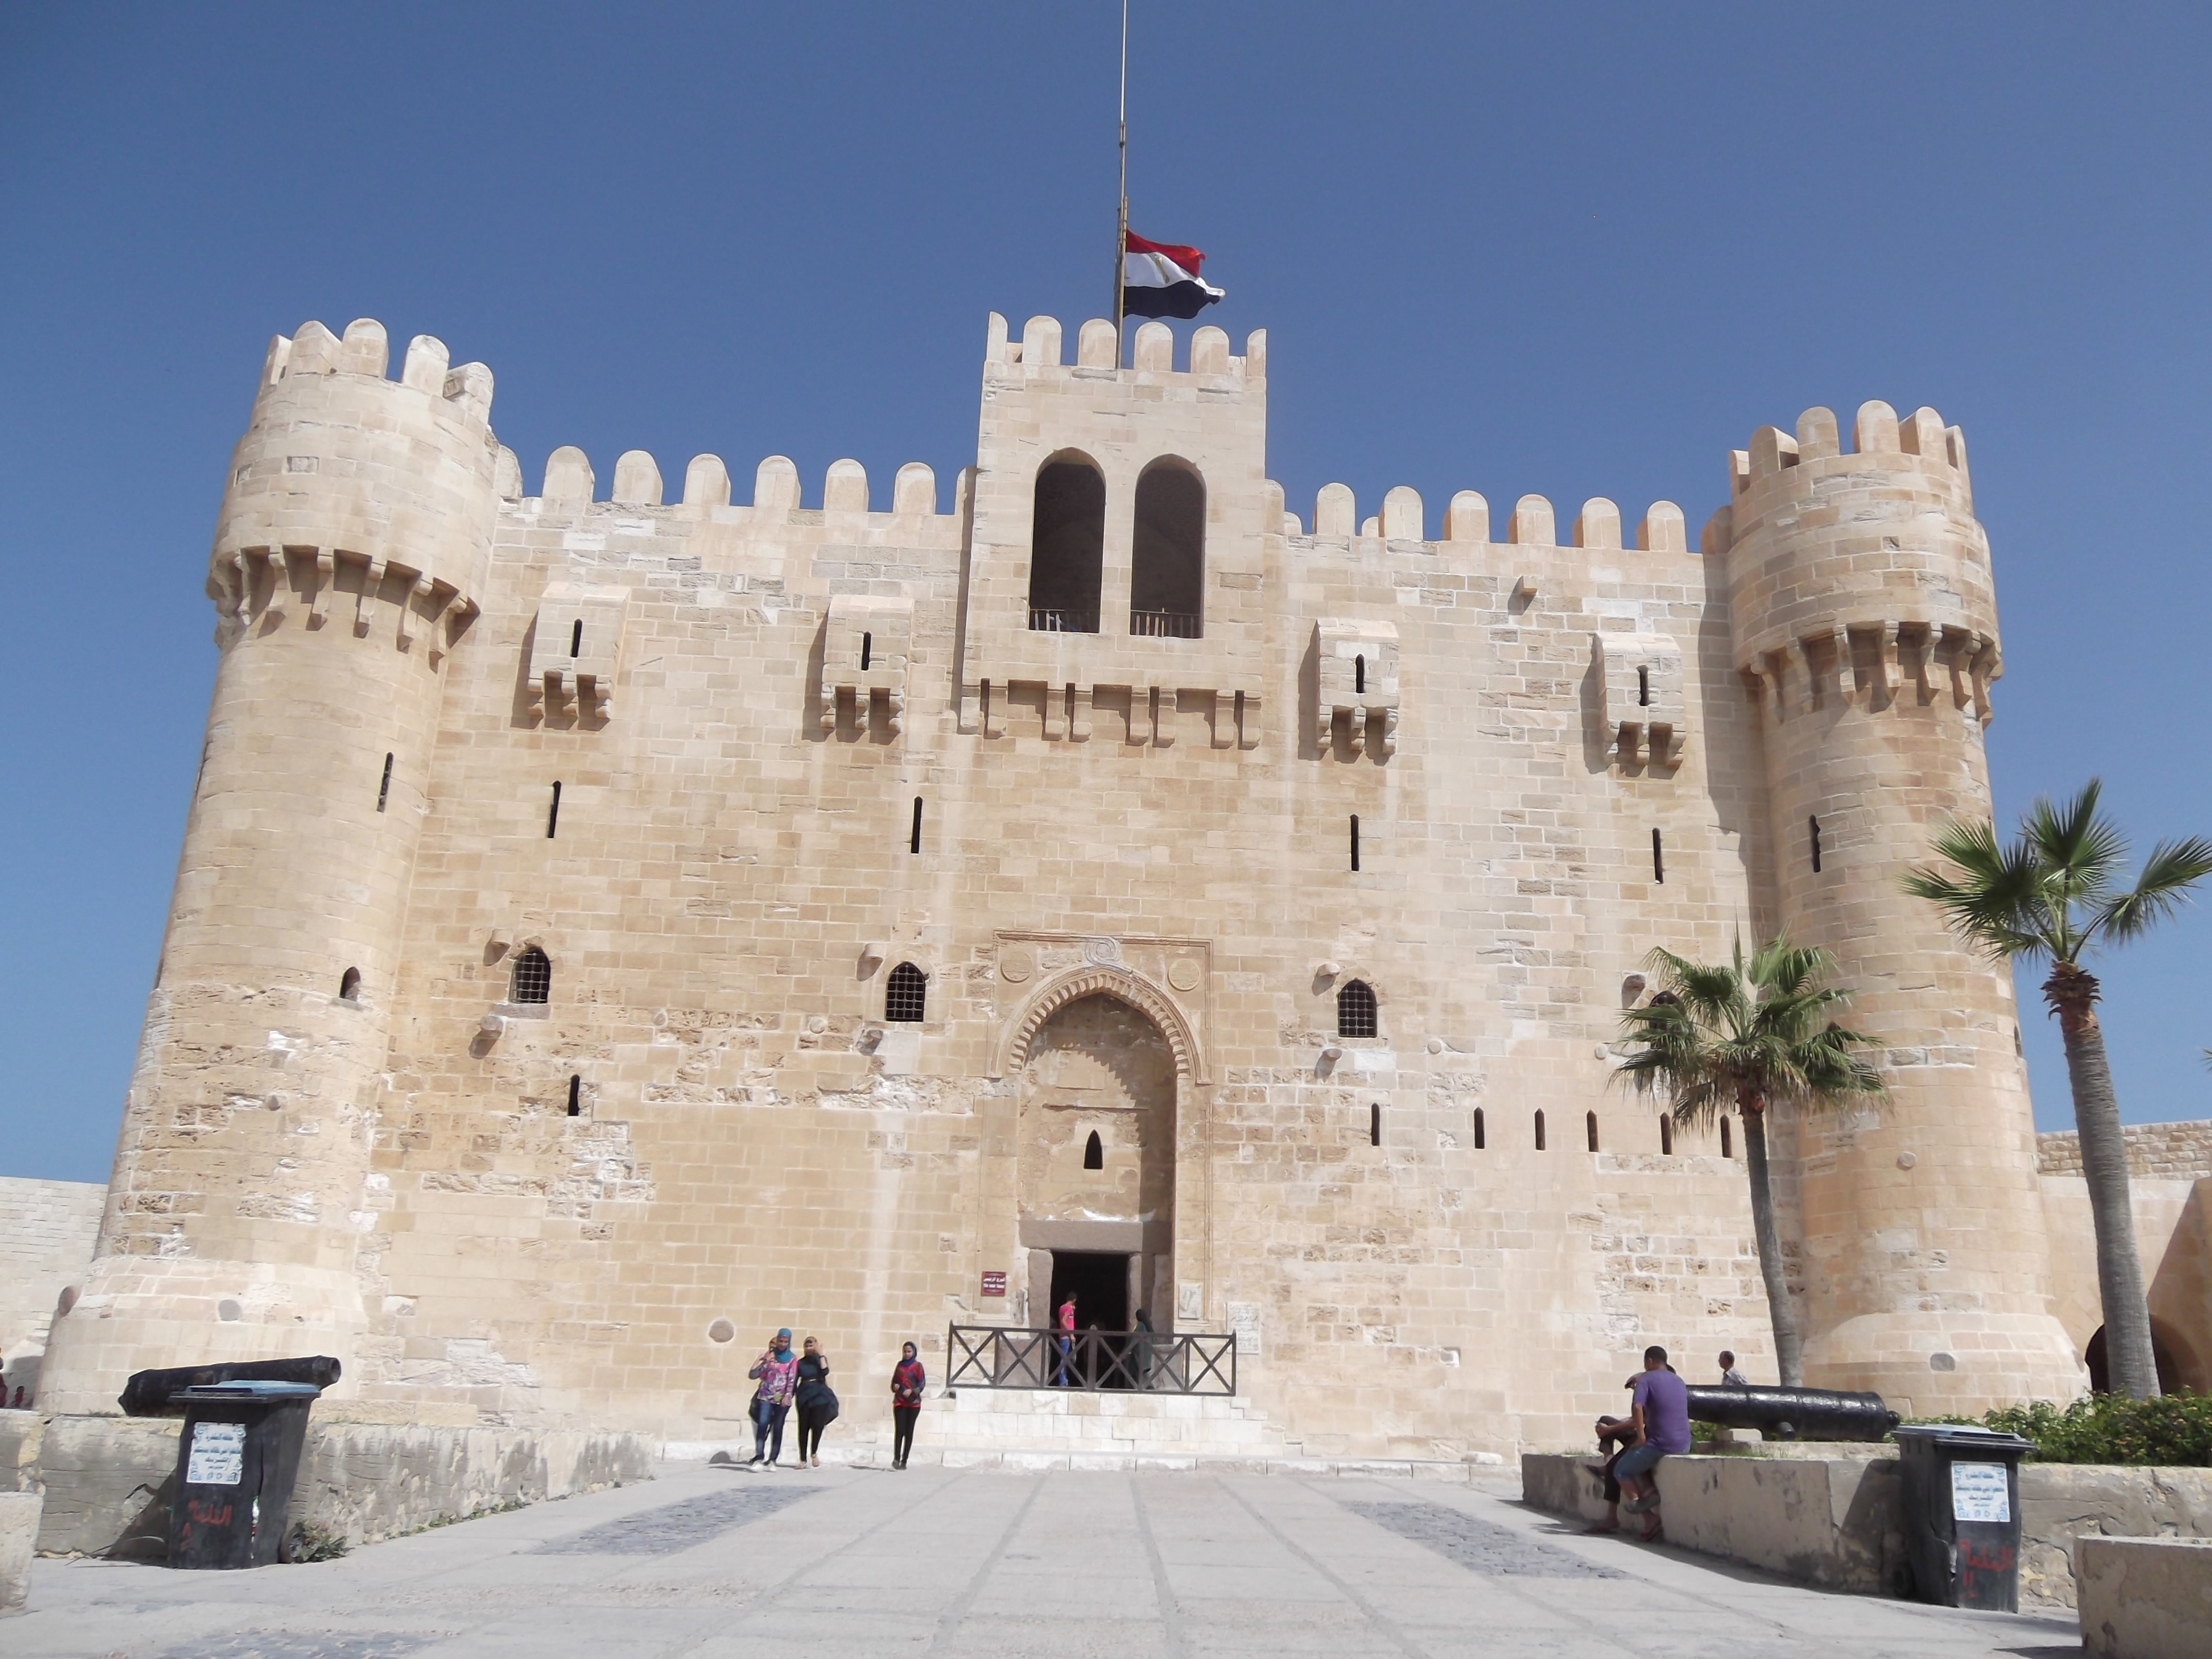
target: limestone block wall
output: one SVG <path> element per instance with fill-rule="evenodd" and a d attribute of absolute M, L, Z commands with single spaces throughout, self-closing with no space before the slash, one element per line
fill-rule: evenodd
<path fill-rule="evenodd" d="M 16 1388 L 25 1388 L 27 1400 L 36 1395 L 38 1364 L 59 1298 L 82 1285 L 91 1261 L 106 1194 L 104 1185 L 0 1176 L 0 1353 L 7 1361 L 1 1385 L 10 1401 Z"/>
<path fill-rule="evenodd" d="M 2212 1121 L 2130 1124 L 2122 1128 L 2130 1176 L 2136 1180 L 2196 1180 L 2212 1177 Z M 2083 1172 L 2078 1133 L 2069 1130 L 2039 1133 L 2037 1139 L 2039 1172 L 2045 1176 L 2081 1176 Z"/>

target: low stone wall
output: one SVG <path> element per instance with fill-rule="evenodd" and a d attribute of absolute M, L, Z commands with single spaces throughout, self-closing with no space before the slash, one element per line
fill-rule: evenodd
<path fill-rule="evenodd" d="M 2212 1543 L 2178 1539 L 2083 1538 L 2076 1565 L 2080 1589 L 2080 1620 L 2085 1651 L 2105 1659 L 2202 1659 L 2212 1651 Z"/>
<path fill-rule="evenodd" d="M 1872 1594 L 1905 1595 L 1904 1528 L 1895 1449 L 1792 1446 L 1784 1456 L 1745 1452 L 1668 1457 L 1657 1468 L 1666 1536 L 1674 1544 L 1823 1587 Z M 2076 1541 L 2104 1537 L 2212 1537 L 2212 1470 L 2028 1463 L 2021 1468 L 2021 1590 L 2023 1600 L 2071 1607 L 2075 1601 L 2073 1559 Z M 1601 1482 L 1586 1467 L 1593 1454 L 1525 1454 L 1522 1460 L 1524 1502 L 1551 1512 L 1595 1520 L 1604 1513 Z"/>
<path fill-rule="evenodd" d="M 0 1492 L 0 1615 L 21 1611 L 27 1597 L 30 1571 L 40 1522 L 41 1498 L 38 1492 Z"/>
<path fill-rule="evenodd" d="M 2212 1121 L 2187 1121 L 2124 1125 L 2123 1133 L 2130 1176 L 2138 1180 L 2179 1178 L 2198 1179 L 2212 1176 Z M 2082 1168 L 2078 1132 L 2059 1131 L 2040 1133 L 2036 1137 L 2039 1174 L 2081 1176 Z"/>
<path fill-rule="evenodd" d="M 311 1421 L 292 1504 L 292 1518 L 318 1524 L 356 1543 L 374 1541 L 432 1524 L 653 1478 L 653 1443 L 633 1434 L 521 1431 Z M 40 1553 L 158 1559 L 165 1549 L 167 1507 L 176 1460 L 180 1419 L 78 1416 L 48 1419 L 37 1427 L 33 1455 L 25 1468 L 46 1493 L 37 1545 Z M 0 1480 L 7 1474 L 7 1439 L 0 1434 Z"/>

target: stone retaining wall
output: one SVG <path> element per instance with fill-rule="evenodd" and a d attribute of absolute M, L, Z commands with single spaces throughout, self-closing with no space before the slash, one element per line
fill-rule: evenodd
<path fill-rule="evenodd" d="M 2174 1539 L 2084 1539 L 2079 1551 L 2080 1620 L 2085 1651 L 2101 1659 L 2200 1659 L 2212 1650 L 2212 1544 Z"/>
<path fill-rule="evenodd" d="M 644 1437 L 627 1434 L 520 1431 L 310 1421 L 291 1516 L 342 1534 L 354 1543 L 371 1542 L 439 1522 L 653 1478 L 653 1447 Z M 0 1422 L 0 1486 L 11 1478 L 44 1488 L 46 1501 L 37 1540 L 40 1553 L 158 1559 L 162 1553 L 180 1419 L 82 1416 L 49 1419 L 10 1412 Z"/>
<path fill-rule="evenodd" d="M 2129 1125 L 2123 1127 L 2130 1175 L 2136 1179 L 2197 1179 L 2212 1176 L 2212 1120 Z M 2078 1133 L 2071 1130 L 2041 1133 L 2037 1136 L 2039 1174 L 2079 1176 L 2083 1173 Z"/>
<path fill-rule="evenodd" d="M 1893 1445 L 1851 1450 L 1835 1446 L 1823 1457 L 1794 1447 L 1787 1458 L 1747 1454 L 1669 1456 L 1658 1466 L 1662 1510 L 1669 1542 L 1822 1587 L 1869 1594 L 1906 1595 L 1901 1493 Z M 2071 1607 L 2075 1601 L 2073 1558 L 2076 1540 L 2107 1537 L 2212 1537 L 2212 1469 L 2067 1465 L 2028 1462 L 2019 1475 L 2022 1532 L 2021 1589 L 2023 1600 Z M 1604 1513 L 1600 1481 L 1585 1467 L 1590 1454 L 1525 1454 L 1522 1460 L 1524 1502 L 1548 1511 L 1595 1520 Z"/>

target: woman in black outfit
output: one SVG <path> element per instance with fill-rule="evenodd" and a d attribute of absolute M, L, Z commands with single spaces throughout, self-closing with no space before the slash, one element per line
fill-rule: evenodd
<path fill-rule="evenodd" d="M 817 1339 L 807 1337 L 797 1370 L 797 1388 L 794 1401 L 799 1419 L 799 1457 L 800 1466 L 819 1468 L 819 1446 L 823 1432 L 838 1413 L 839 1403 L 828 1382 L 830 1368 Z"/>

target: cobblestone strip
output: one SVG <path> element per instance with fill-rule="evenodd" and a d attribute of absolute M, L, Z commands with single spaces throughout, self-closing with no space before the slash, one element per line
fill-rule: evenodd
<path fill-rule="evenodd" d="M 1553 1578 L 1623 1578 L 1629 1575 L 1529 1538 L 1510 1528 L 1437 1504 L 1420 1502 L 1346 1502 L 1344 1507 L 1474 1571 L 1488 1575 Z"/>
<path fill-rule="evenodd" d="M 328 1632 L 247 1632 L 198 1640 L 164 1650 L 159 1659 L 399 1659 L 434 1642 L 447 1640 L 447 1636 L 427 1636 L 395 1632 L 351 1636 Z"/>
<path fill-rule="evenodd" d="M 817 1486 L 747 1489 L 719 1492 L 651 1510 L 541 1544 L 531 1554 L 663 1555 L 691 1548 L 727 1530 L 762 1519 L 820 1490 Z"/>
<path fill-rule="evenodd" d="M 1143 1498 L 1141 1483 L 1132 1479 L 1128 1483 L 1137 1525 L 1148 1559 L 1163 1626 L 1163 1652 L 1170 1659 L 1178 1659 L 1186 1652 L 1180 1607 L 1173 1591 Z"/>

